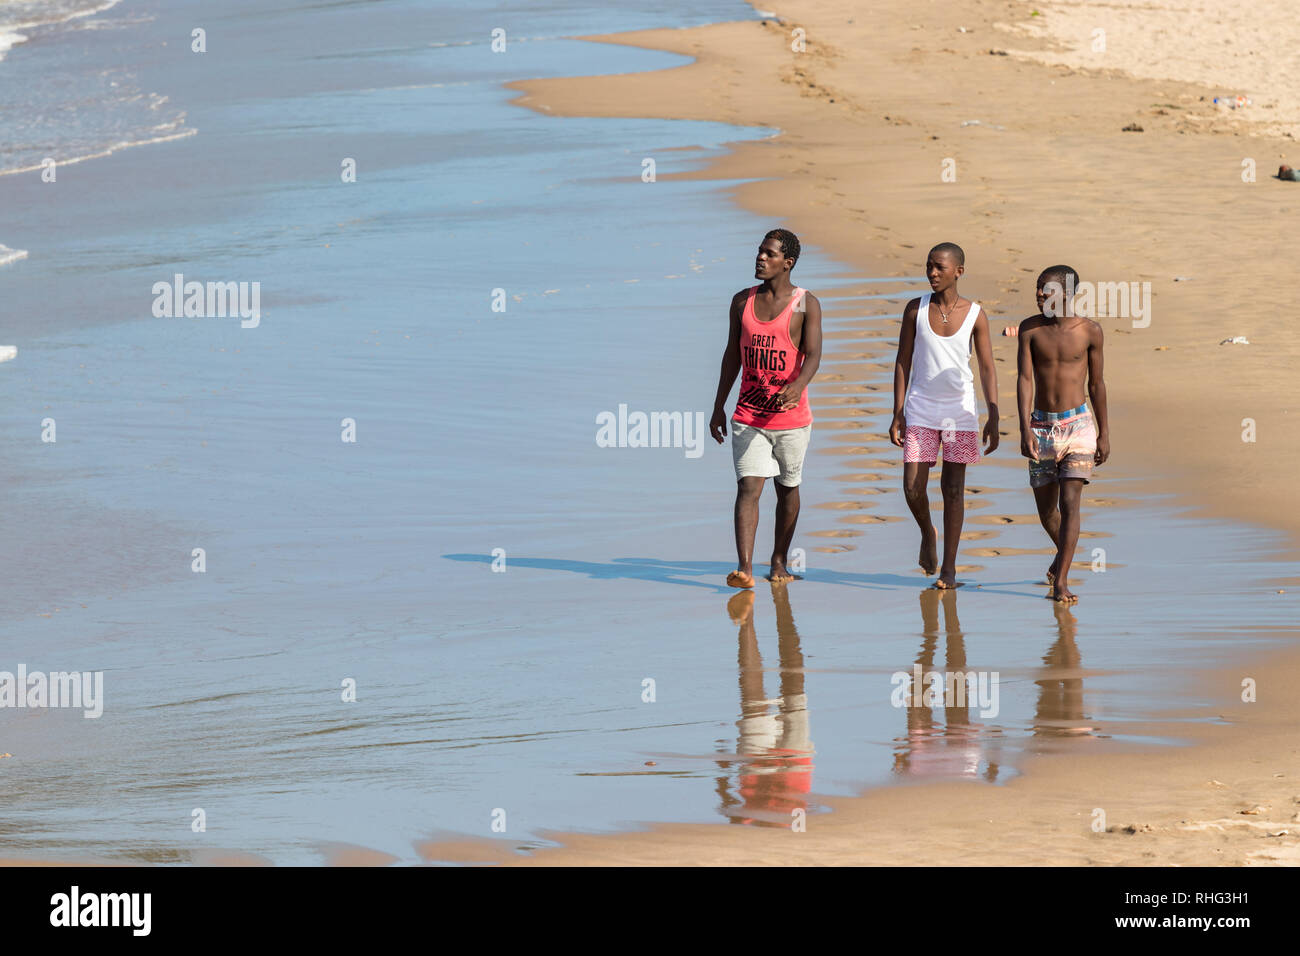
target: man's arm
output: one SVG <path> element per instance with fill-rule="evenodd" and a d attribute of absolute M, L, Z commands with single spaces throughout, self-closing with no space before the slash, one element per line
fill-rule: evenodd
<path fill-rule="evenodd" d="M 892 443 L 903 448 L 905 427 L 904 406 L 910 375 L 920 300 L 915 298 L 905 306 L 900 331 L 894 374 L 894 406 L 893 417 L 889 429 L 889 436 Z"/>
<path fill-rule="evenodd" d="M 982 309 L 977 317 L 973 333 L 975 351 L 980 372 L 982 388 L 988 412 L 987 422 L 983 430 L 983 439 L 986 445 L 985 455 L 990 454 L 997 449 L 1000 439 L 998 428 L 999 420 L 998 395 L 996 369 L 992 354 L 987 315 Z"/>
<path fill-rule="evenodd" d="M 822 313 L 818 299 L 811 293 L 804 293 L 805 315 L 802 327 L 800 348 L 803 358 L 799 375 L 782 387 L 778 393 L 776 399 L 781 410 L 786 410 L 797 405 L 801 396 L 818 371 L 822 353 Z"/>
<path fill-rule="evenodd" d="M 730 309 L 728 342 L 722 357 L 718 385 L 713 412 L 710 424 L 710 432 L 717 443 L 723 443 L 726 430 L 725 402 L 740 371 L 741 365 L 739 342 L 741 327 L 741 294 L 739 293 L 733 298 Z"/>
<path fill-rule="evenodd" d="M 1017 377 L 1017 401 L 1021 440 L 1020 446 L 1022 456 L 1032 459 L 1037 459 L 1035 444 L 1032 440 L 1031 420 L 1034 391 L 1031 342 L 1032 330 L 1027 319 L 1021 323 L 1018 330 Z"/>
<path fill-rule="evenodd" d="M 1104 337 L 1102 326 L 1093 320 L 1089 333 L 1088 369 L 1089 375 L 1088 387 L 1089 397 L 1098 429 L 1097 446 L 1095 461 L 1099 465 L 1106 461 L 1110 454 L 1107 397 L 1103 374 L 1103 351 Z"/>

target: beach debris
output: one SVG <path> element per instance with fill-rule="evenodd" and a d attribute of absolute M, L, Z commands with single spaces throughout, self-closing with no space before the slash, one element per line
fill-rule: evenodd
<path fill-rule="evenodd" d="M 1003 336 L 1016 337 L 1018 336 L 1018 326 L 1014 325 L 1009 325 L 1003 328 L 1002 334 Z"/>
<path fill-rule="evenodd" d="M 1163 345 L 1161 346 L 1157 346 L 1152 350 L 1160 351 L 1164 351 L 1169 350 L 1169 347 Z"/>
<path fill-rule="evenodd" d="M 1191 281 L 1192 277 L 1184 276 L 1175 276 L 1173 280 L 1176 282 Z"/>
<path fill-rule="evenodd" d="M 1239 810 L 1238 813 L 1244 815 L 1258 815 L 1265 812 L 1270 808 L 1258 805 L 1251 808 Z"/>
<path fill-rule="evenodd" d="M 989 49 L 988 52 L 989 55 L 1002 56 L 1009 56 L 1008 52 L 1005 50 L 993 49 Z"/>
<path fill-rule="evenodd" d="M 972 33 L 975 31 L 970 30 L 963 26 L 958 28 L 960 33 Z"/>
<path fill-rule="evenodd" d="M 16 346 L 10 345 L 0 346 L 0 362 L 8 361 L 16 358 L 18 351 Z"/>
<path fill-rule="evenodd" d="M 646 761 L 644 765 L 650 767 L 657 766 L 657 762 L 653 761 Z"/>
<path fill-rule="evenodd" d="M 1235 336 L 1220 341 L 1219 345 L 1250 345 L 1249 340 L 1244 336 Z"/>
<path fill-rule="evenodd" d="M 978 119 L 972 119 L 970 120 L 964 121 L 960 124 L 962 127 L 973 126 L 982 126 L 988 128 L 999 130 L 1005 130 L 1005 126 L 989 123 L 985 123 Z"/>
<path fill-rule="evenodd" d="M 1289 834 L 1289 830 L 1281 830 L 1274 833 L 1267 834 L 1267 836 L 1273 838 L 1285 836 Z"/>
<path fill-rule="evenodd" d="M 1131 835 L 1141 832 L 1153 832 L 1154 828 L 1148 824 L 1135 825 L 1129 824 L 1122 827 L 1112 827 L 1108 828 L 1108 832 L 1120 832 Z"/>
<path fill-rule="evenodd" d="M 1237 109 L 1252 105 L 1251 99 L 1243 95 L 1238 95 L 1234 97 L 1228 96 L 1215 97 L 1213 100 L 1214 105 L 1223 106 L 1232 109 Z"/>
<path fill-rule="evenodd" d="M 1144 128 L 1140 125 L 1134 122 L 1127 125 L 1122 128 L 1122 131 L 1140 132 L 1144 132 Z"/>

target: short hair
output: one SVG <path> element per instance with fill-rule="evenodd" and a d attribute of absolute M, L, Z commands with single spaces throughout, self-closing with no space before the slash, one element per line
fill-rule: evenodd
<path fill-rule="evenodd" d="M 1044 286 L 1049 279 L 1056 279 L 1063 288 L 1078 289 L 1080 282 L 1080 277 L 1076 270 L 1067 265 L 1060 264 L 1047 267 L 1041 272 L 1038 278 L 1038 286 Z"/>
<path fill-rule="evenodd" d="M 958 265 L 964 267 L 965 261 L 964 252 L 961 247 L 954 243 L 950 242 L 942 242 L 931 249 L 926 259 L 938 253 L 946 254 L 952 256 L 956 261 Z"/>
<path fill-rule="evenodd" d="M 797 262 L 801 252 L 800 242 L 794 233 L 784 228 L 778 228 L 769 231 L 765 236 L 764 241 L 775 238 L 779 242 L 783 256 Z"/>

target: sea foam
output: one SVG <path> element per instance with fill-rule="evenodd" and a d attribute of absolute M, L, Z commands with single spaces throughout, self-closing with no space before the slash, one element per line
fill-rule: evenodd
<path fill-rule="evenodd" d="M 12 249 L 0 243 L 0 266 L 6 265 L 19 260 L 26 258 L 28 254 L 27 250 Z"/>

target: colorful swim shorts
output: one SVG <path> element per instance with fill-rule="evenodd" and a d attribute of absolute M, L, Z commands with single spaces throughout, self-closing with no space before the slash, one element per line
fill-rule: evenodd
<path fill-rule="evenodd" d="M 1030 485 L 1035 489 L 1067 478 L 1083 479 L 1086 484 L 1090 479 L 1094 468 L 1097 439 L 1097 431 L 1093 417 L 1086 404 L 1060 413 L 1034 410 L 1031 421 L 1031 430 L 1036 446 L 1037 460 L 1029 462 Z"/>
<path fill-rule="evenodd" d="M 978 462 L 980 449 L 978 431 L 944 431 L 924 426 L 907 425 L 904 437 L 904 462 L 935 464 L 942 443 L 943 461 L 958 464 L 970 464 Z"/>

